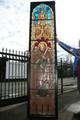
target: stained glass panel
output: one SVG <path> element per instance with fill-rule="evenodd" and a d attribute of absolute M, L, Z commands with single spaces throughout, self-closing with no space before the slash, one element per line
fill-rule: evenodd
<path fill-rule="evenodd" d="M 54 37 L 55 33 L 54 18 L 54 12 L 50 6 L 46 4 L 42 3 L 33 8 L 31 15 L 32 20 L 31 23 L 31 32 L 30 36 L 31 40 L 31 45 L 30 49 L 31 55 L 31 63 L 30 86 L 30 114 L 35 115 L 40 115 L 44 116 L 49 115 L 54 116 L 56 113 L 55 108 L 56 110 L 55 101 L 55 83 L 56 79 L 55 70 L 55 42 Z"/>

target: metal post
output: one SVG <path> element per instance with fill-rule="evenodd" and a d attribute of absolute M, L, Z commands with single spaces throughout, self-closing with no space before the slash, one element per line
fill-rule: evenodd
<path fill-rule="evenodd" d="M 61 94 L 63 94 L 63 72 L 62 61 L 62 57 L 60 61 L 61 65 Z"/>

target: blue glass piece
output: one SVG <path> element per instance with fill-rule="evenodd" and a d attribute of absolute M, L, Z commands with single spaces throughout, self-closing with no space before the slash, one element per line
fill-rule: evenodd
<path fill-rule="evenodd" d="M 38 18 L 38 14 L 34 14 L 36 15 L 34 16 Z"/>

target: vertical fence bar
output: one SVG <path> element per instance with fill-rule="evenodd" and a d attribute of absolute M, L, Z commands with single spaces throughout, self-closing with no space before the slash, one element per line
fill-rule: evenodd
<path fill-rule="evenodd" d="M 6 78 L 5 79 L 6 80 L 5 83 L 6 95 L 6 100 L 8 97 L 8 82 Z M 5 60 L 5 64 L 4 62 L 5 66 L 5 75 L 6 73 L 6 68 L 7 56 L 7 51 L 8 51 L 6 47 L 6 51 Z M 6 77 L 6 75 L 4 76 Z"/>
<path fill-rule="evenodd" d="M 63 93 L 63 70 L 62 61 L 62 57 L 60 61 L 61 63 L 61 88 L 62 100 L 62 111 L 63 113 L 64 106 Z"/>
<path fill-rule="evenodd" d="M 21 77 L 23 80 L 23 58 L 22 56 L 21 59 Z M 21 79 L 21 97 L 23 94 L 22 95 L 23 89 L 22 91 L 23 88 L 23 83 Z M 23 52 L 21 52 L 21 54 L 23 57 Z"/>
<path fill-rule="evenodd" d="M 3 92 L 3 86 L 2 73 L 2 60 L 4 48 L 2 48 L 2 52 L 1 59 L 1 99 L 2 99 L 5 92 L 4 90 Z"/>
<path fill-rule="evenodd" d="M 61 94 L 63 94 L 63 72 L 62 61 L 62 57 L 60 61 L 61 63 Z"/>
<path fill-rule="evenodd" d="M 0 60 L 0 103 L 1 101 L 2 92 L 2 88 L 1 77 L 1 57 Z"/>
<path fill-rule="evenodd" d="M 24 54 L 24 80 L 26 78 L 25 75 L 25 51 Z M 25 89 L 26 79 L 24 82 L 24 96 L 25 94 Z"/>
<path fill-rule="evenodd" d="M 4 68 L 4 58 L 3 60 L 4 55 L 2 53 L 2 55 L 1 64 L 1 73 L 2 79 L 1 77 L 2 81 L 2 98 L 5 99 L 6 99 L 6 85 L 3 75 L 4 75 L 3 71 L 4 73 L 3 68 L 4 70 L 3 66 Z M 3 53 L 4 53 L 4 49 L 3 47 L 2 52 Z"/>
<path fill-rule="evenodd" d="M 11 69 L 12 65 L 11 67 L 11 62 L 10 58 L 11 58 L 10 54 L 9 55 L 9 69 L 8 73 L 9 85 L 9 98 L 11 98 L 12 91 L 10 90 L 12 89 L 11 86 L 12 85 L 11 81 L 10 77 L 11 79 L 11 72 L 12 70 Z M 9 53 L 10 53 L 11 53 L 11 50 L 9 48 Z"/>
<path fill-rule="evenodd" d="M 10 54 L 9 55 L 8 66 L 7 70 L 8 68 L 8 82 L 9 80 L 8 88 L 9 92 L 8 90 L 8 98 L 10 98 L 11 91 L 10 86 L 11 86 L 10 77 Z M 11 50 L 9 48 L 9 54 L 10 52 L 11 54 Z"/>
<path fill-rule="evenodd" d="M 15 98 L 17 95 L 17 89 L 16 91 L 17 87 L 16 88 L 17 84 L 17 57 L 18 56 L 16 56 L 15 57 L 16 61 L 15 60 Z M 18 51 L 15 52 L 16 54 L 17 55 L 17 52 Z"/>
<path fill-rule="evenodd" d="M 2 60 L 1 59 L 3 55 L 1 55 L 0 62 L 0 101 L 2 98 L 2 91 L 3 93 L 2 88 Z M 2 51 L 3 51 L 3 50 L 2 49 Z"/>
<path fill-rule="evenodd" d="M 21 56 L 20 57 L 20 97 L 21 95 Z M 20 54 L 21 55 L 21 51 Z"/>
<path fill-rule="evenodd" d="M 20 79 L 20 50 L 18 54 L 19 54 L 18 61 L 19 59 L 18 64 L 18 76 Z M 18 81 L 18 96 L 20 96 L 20 81 Z"/>
<path fill-rule="evenodd" d="M 30 68 L 29 67 L 29 60 L 30 54 L 29 56 L 29 51 L 27 51 L 26 57 L 27 63 L 26 61 L 25 72 L 25 77 L 27 78 L 26 81 L 26 87 L 25 85 L 26 90 L 25 95 L 29 96 L 28 95 L 28 72 Z"/>
<path fill-rule="evenodd" d="M 2 85 L 1 74 L 1 57 L 0 60 L 0 101 L 1 103 L 2 93 Z"/>
<path fill-rule="evenodd" d="M 11 76 L 12 80 L 12 99 L 14 96 L 14 80 L 13 82 L 14 76 L 13 78 L 14 72 L 14 63 L 13 58 L 14 60 L 14 56 L 12 56 L 12 78 Z M 14 50 L 12 50 L 12 54 L 14 54 Z"/>

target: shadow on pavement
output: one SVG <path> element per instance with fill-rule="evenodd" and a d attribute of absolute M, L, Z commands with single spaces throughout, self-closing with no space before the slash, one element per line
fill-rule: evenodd
<path fill-rule="evenodd" d="M 10 106 L 9 106 L 2 108 L 0 108 L 0 120 L 27 120 L 27 115 L 26 117 L 27 113 L 27 103 L 21 103 L 19 104 L 14 105 Z"/>

